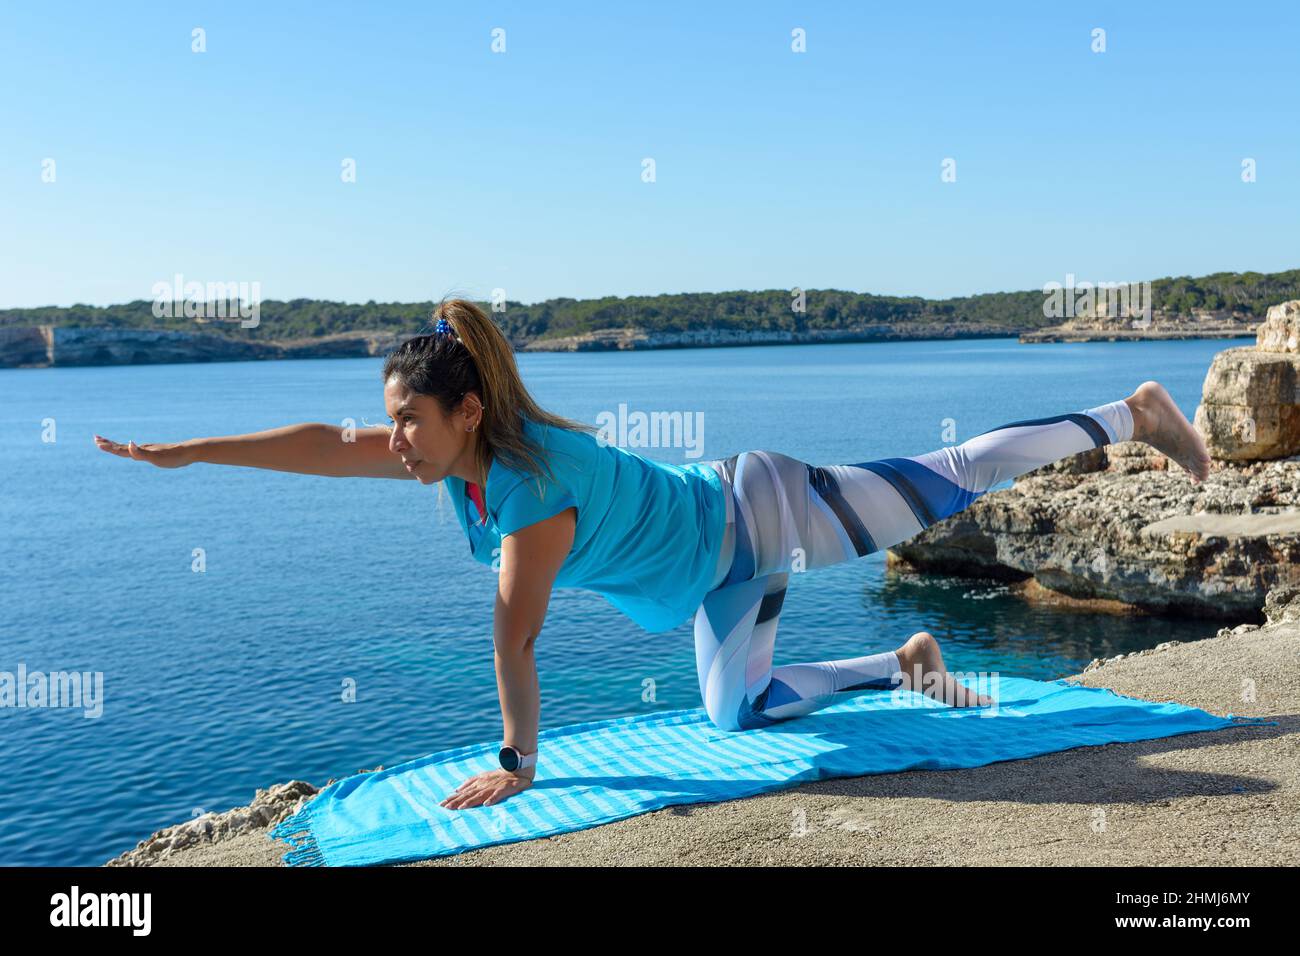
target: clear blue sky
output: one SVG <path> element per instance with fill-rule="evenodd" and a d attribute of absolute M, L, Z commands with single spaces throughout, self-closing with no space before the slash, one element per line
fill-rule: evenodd
<path fill-rule="evenodd" d="M 798 287 L 937 297 L 1038 287 L 1051 280 L 1133 281 L 1171 275 L 1300 268 L 1300 82 L 1295 67 L 1300 18 L 1295 2 L 1229 3 L 550 3 L 67 3 L 3 4 L 0 16 L 0 307 L 146 300 L 158 280 L 260 281 L 262 298 L 422 301 L 454 291 L 484 298 L 497 286 L 514 300 Z M 1241 183 L 1241 160 L 1256 159 L 1258 182 Z M 192 28 L 205 28 L 207 52 L 191 53 Z M 1106 53 L 1090 51 L 1092 28 L 1106 29 Z M 791 53 L 792 29 L 806 30 L 807 53 Z M 940 182 L 941 161 L 956 159 L 957 182 Z M 357 183 L 341 182 L 341 162 L 356 159 Z M 642 158 L 655 159 L 657 182 L 641 182 Z M 505 29 L 506 53 L 492 53 L 492 29 Z M 41 182 L 44 159 L 55 159 L 56 182 Z"/>

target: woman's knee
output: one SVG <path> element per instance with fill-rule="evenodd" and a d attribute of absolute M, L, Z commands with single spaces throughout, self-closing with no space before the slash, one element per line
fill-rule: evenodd
<path fill-rule="evenodd" d="M 745 719 L 745 701 L 736 702 L 734 695 L 719 693 L 705 693 L 703 702 L 705 711 L 710 721 L 717 729 L 731 733 L 742 731 L 750 728 Z"/>
<path fill-rule="evenodd" d="M 747 701 L 743 706 L 727 714 L 717 713 L 706 708 L 712 723 L 720 730 L 730 733 L 735 733 L 767 727 L 785 718 L 774 718 L 753 708 Z"/>
<path fill-rule="evenodd" d="M 735 732 L 745 729 L 741 724 L 739 709 L 735 706 L 733 701 L 726 700 L 723 694 L 711 694 L 706 692 L 703 701 L 705 711 L 713 725 L 719 729 L 728 732 Z"/>
<path fill-rule="evenodd" d="M 735 714 L 721 714 L 710 710 L 706 707 L 710 720 L 716 728 L 722 731 L 730 733 L 740 732 L 747 729 L 741 725 Z"/>

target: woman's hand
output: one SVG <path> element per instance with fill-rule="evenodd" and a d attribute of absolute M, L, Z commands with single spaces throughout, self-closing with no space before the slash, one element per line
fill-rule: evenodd
<path fill-rule="evenodd" d="M 533 779 L 531 774 L 516 774 L 501 768 L 475 775 L 464 782 L 439 804 L 445 808 L 455 809 L 500 803 L 512 795 L 530 787 Z"/>
<path fill-rule="evenodd" d="M 132 441 L 124 445 L 95 435 L 96 444 L 103 451 L 123 457 L 148 462 L 162 468 L 180 468 L 195 461 L 195 447 L 188 443 L 152 443 L 145 445 L 138 445 Z"/>

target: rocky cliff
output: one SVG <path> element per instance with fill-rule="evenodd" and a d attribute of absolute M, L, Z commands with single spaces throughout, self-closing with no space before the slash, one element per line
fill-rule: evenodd
<path fill-rule="evenodd" d="M 1226 338 L 1255 336 L 1257 321 L 1225 311 L 1195 313 L 1189 316 L 1154 309 L 1147 325 L 1140 315 L 1123 317 L 1103 315 L 1073 317 L 1058 325 L 1019 333 L 1019 342 L 1025 343 L 1145 340 L 1200 338 Z"/>
<path fill-rule="evenodd" d="M 395 332 L 357 331 L 310 339 L 274 341 L 262 341 L 215 334 L 128 328 L 85 328 L 61 326 L 0 327 L 0 367 L 92 366 L 236 361 L 293 358 L 366 357 L 386 354 L 403 338 Z"/>
<path fill-rule="evenodd" d="M 514 341 L 519 351 L 599 351 L 741 346 L 753 345 L 952 339 L 1019 336 L 1021 342 L 1212 337 L 1254 334 L 1249 325 L 1213 314 L 1190 317 L 1156 313 L 1150 328 L 1135 328 L 1127 321 L 1103 319 L 1078 319 L 1050 329 L 1034 331 L 967 322 L 864 325 L 852 329 L 760 330 L 717 328 L 674 331 L 651 331 L 635 327 L 597 330 L 579 335 Z M 0 368 L 230 361 L 290 358 L 366 357 L 384 354 L 409 335 L 395 332 L 362 330 L 300 340 L 261 340 L 214 333 L 111 327 L 40 326 L 0 326 Z"/>
<path fill-rule="evenodd" d="M 1037 587 L 1021 589 L 1028 596 L 1056 595 L 1130 608 L 1230 619 L 1259 615 L 1270 587 L 1300 584 L 1300 300 L 1276 305 L 1253 331 L 1257 345 L 1223 350 L 1212 360 L 1194 422 L 1213 458 L 1210 477 L 1194 486 L 1183 471 L 1145 444 L 1128 442 L 1100 447 L 1019 477 L 1012 488 L 985 494 L 968 508 L 889 551 L 893 567 L 1031 581 Z"/>
<path fill-rule="evenodd" d="M 1265 321 L 1255 330 L 1257 344 L 1224 350 L 1215 356 L 1204 383 L 1202 402 L 1196 412 L 1195 427 L 1204 435 L 1211 455 L 1225 460 L 1244 461 L 1280 458 L 1300 454 L 1300 299 L 1270 307 Z"/>
<path fill-rule="evenodd" d="M 1099 610 L 1116 601 L 1124 608 L 1228 620 L 1257 620 L 1271 587 L 1300 584 L 1300 459 L 1268 462 L 1213 462 L 1208 481 L 1195 486 L 1180 469 L 1142 443 L 1127 442 L 1103 447 L 1023 475 L 1008 489 L 985 494 L 966 509 L 889 550 L 888 563 L 895 569 L 981 576 L 1016 581 L 1030 579 L 1039 587 L 1023 593 L 1041 599 L 1059 595 L 1094 602 Z"/>
<path fill-rule="evenodd" d="M 636 328 L 604 329 L 576 336 L 540 339 L 524 344 L 522 351 L 598 351 L 738 346 L 772 344 L 796 344 L 994 337 L 1005 337 L 1016 334 L 1016 330 L 964 323 L 922 324 L 901 326 L 881 325 L 865 326 L 853 329 L 795 331 L 791 330 L 746 330 L 723 328 L 658 332 Z"/>

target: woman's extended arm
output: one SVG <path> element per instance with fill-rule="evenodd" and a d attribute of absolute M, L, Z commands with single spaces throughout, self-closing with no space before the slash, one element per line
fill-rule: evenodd
<path fill-rule="evenodd" d="M 107 452 L 169 468 L 181 467 L 196 462 L 242 466 L 334 477 L 370 477 L 414 480 L 414 476 L 404 467 L 400 457 L 389 449 L 390 431 L 384 426 L 355 429 L 352 442 L 343 440 L 348 433 L 341 427 L 323 423 L 302 423 L 241 435 L 197 438 L 182 442 L 139 445 L 133 442 L 122 444 L 95 435 L 98 446 Z"/>
<path fill-rule="evenodd" d="M 494 618 L 495 665 L 503 722 L 503 742 L 526 754 L 538 751 L 540 697 L 534 650 L 535 641 L 543 625 L 555 576 L 572 549 L 576 525 L 576 509 L 572 507 L 504 537 Z M 530 785 L 536 767 L 510 773 L 500 769 L 471 777 L 445 799 L 442 805 L 452 809 L 495 803 Z"/>

